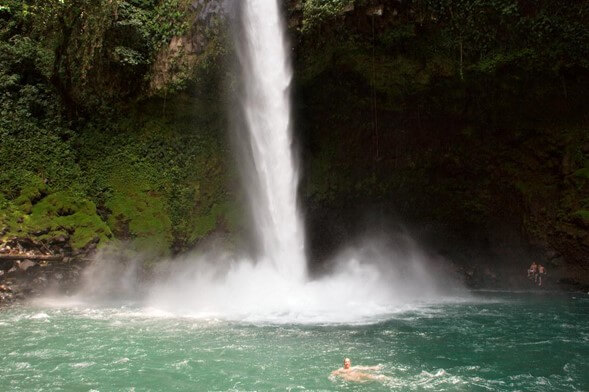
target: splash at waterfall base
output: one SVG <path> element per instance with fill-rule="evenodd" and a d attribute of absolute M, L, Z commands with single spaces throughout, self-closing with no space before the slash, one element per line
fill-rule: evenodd
<path fill-rule="evenodd" d="M 241 319 L 295 322 L 351 322 L 372 320 L 403 309 L 405 305 L 423 301 L 438 301 L 443 292 L 443 285 L 446 281 L 435 281 L 422 263 L 424 256 L 414 253 L 406 257 L 400 253 L 389 251 L 385 253 L 375 247 L 366 247 L 365 249 L 346 252 L 340 258 L 343 262 L 335 263 L 331 273 L 314 279 L 294 280 L 289 276 L 282 275 L 268 263 L 254 263 L 246 261 L 230 262 L 222 269 L 210 262 L 196 266 L 185 265 L 180 267 L 181 271 L 174 271 L 170 279 L 151 288 L 148 302 L 151 306 L 178 314 L 188 314 L 235 319 Z M 391 258 L 396 259 L 397 264 L 390 264 Z"/>
<path fill-rule="evenodd" d="M 147 269 L 140 258 L 123 260 L 113 252 L 101 252 L 96 259 L 83 273 L 75 294 L 47 293 L 41 302 L 59 306 L 97 306 L 128 305 L 137 307 L 147 314 L 155 313 L 172 317 L 279 323 L 355 323 L 376 322 L 398 312 L 433 303 L 463 301 L 469 297 L 462 289 L 458 277 L 452 273 L 452 266 L 444 260 L 430 256 L 419 250 L 406 236 L 401 243 L 385 245 L 375 240 L 342 252 L 329 263 L 322 274 L 299 280 L 283 274 L 266 260 L 255 261 L 244 256 L 230 253 L 220 247 L 210 246 L 193 254 L 171 260 L 158 262 Z"/>

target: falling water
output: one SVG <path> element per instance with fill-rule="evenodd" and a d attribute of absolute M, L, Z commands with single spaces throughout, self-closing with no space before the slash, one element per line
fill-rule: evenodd
<path fill-rule="evenodd" d="M 262 253 L 261 262 L 270 263 L 284 276 L 297 280 L 305 279 L 306 271 L 303 231 L 296 200 L 298 179 L 294 157 L 292 151 L 291 122 L 289 88 L 292 76 L 288 51 L 284 37 L 284 28 L 277 0 L 249 0 L 243 3 L 241 11 L 243 31 L 237 38 L 238 51 L 243 74 L 244 90 L 241 98 L 249 138 L 250 166 L 253 172 L 246 179 L 254 222 L 258 235 L 258 244 Z"/>

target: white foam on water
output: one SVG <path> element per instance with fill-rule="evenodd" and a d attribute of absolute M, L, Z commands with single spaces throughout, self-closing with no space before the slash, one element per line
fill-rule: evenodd
<path fill-rule="evenodd" d="M 159 281 L 148 290 L 147 302 L 151 308 L 159 309 L 172 315 L 262 323 L 371 323 L 381 321 L 403 312 L 423 310 L 422 315 L 432 315 L 437 310 L 427 306 L 443 302 L 462 301 L 466 298 L 461 291 L 456 291 L 449 297 L 448 285 L 456 286 L 440 272 L 434 277 L 436 271 L 426 267 L 427 263 L 440 266 L 440 261 L 431 261 L 417 249 L 410 247 L 402 251 L 367 245 L 360 249 L 349 250 L 334 259 L 332 271 L 324 276 L 303 281 L 292 280 L 284 276 L 271 265 L 244 259 L 229 259 L 225 256 L 200 256 L 166 266 L 168 277 Z"/>
<path fill-rule="evenodd" d="M 80 363 L 76 363 L 70 364 L 70 367 L 75 368 L 86 368 L 95 365 L 95 363 L 93 362 L 78 362 Z"/>
<path fill-rule="evenodd" d="M 18 370 L 28 369 L 32 367 L 31 366 L 29 363 L 25 362 L 18 362 L 14 364 L 15 368 Z"/>
<path fill-rule="evenodd" d="M 35 314 L 31 316 L 30 315 L 30 319 L 41 320 L 45 319 L 49 319 L 50 316 L 46 313 L 42 312 Z"/>

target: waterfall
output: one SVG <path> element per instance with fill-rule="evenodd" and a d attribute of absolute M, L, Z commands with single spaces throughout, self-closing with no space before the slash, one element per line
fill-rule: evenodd
<path fill-rule="evenodd" d="M 254 260 L 239 252 L 234 253 L 213 247 L 196 250 L 194 255 L 162 265 L 168 277 L 154 283 L 149 289 L 147 307 L 159 313 L 187 315 L 202 318 L 223 318 L 235 320 L 299 323 L 350 322 L 379 319 L 408 306 L 412 302 L 439 297 L 439 286 L 444 280 L 428 259 L 410 240 L 403 237 L 394 247 L 372 235 L 359 245 L 347 246 L 331 260 L 331 273 L 309 279 L 307 275 L 303 226 L 297 207 L 298 174 L 295 155 L 292 150 L 291 120 L 289 90 L 292 74 L 278 0 L 239 0 L 240 22 L 234 33 L 242 80 L 240 98 L 242 121 L 236 121 L 235 130 L 241 152 L 239 167 L 249 199 L 253 221 L 251 227 L 256 234 L 258 254 Z"/>
<path fill-rule="evenodd" d="M 251 172 L 243 176 L 248 193 L 257 236 L 258 246 L 261 252 L 260 262 L 272 264 L 282 276 L 295 280 L 305 280 L 306 266 L 303 228 L 297 205 L 298 174 L 292 149 L 291 114 L 289 90 L 292 76 L 289 53 L 284 36 L 284 27 L 277 0 L 247 0 L 241 5 L 242 31 L 236 37 L 244 87 L 241 100 L 248 136 L 245 140 L 250 143 L 246 148 L 249 161 L 245 165 Z"/>

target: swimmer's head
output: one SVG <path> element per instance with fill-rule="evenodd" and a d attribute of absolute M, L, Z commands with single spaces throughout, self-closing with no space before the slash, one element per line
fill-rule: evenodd
<path fill-rule="evenodd" d="M 349 369 L 351 366 L 351 360 L 349 358 L 345 358 L 344 360 L 344 364 L 343 365 L 344 369 Z"/>

